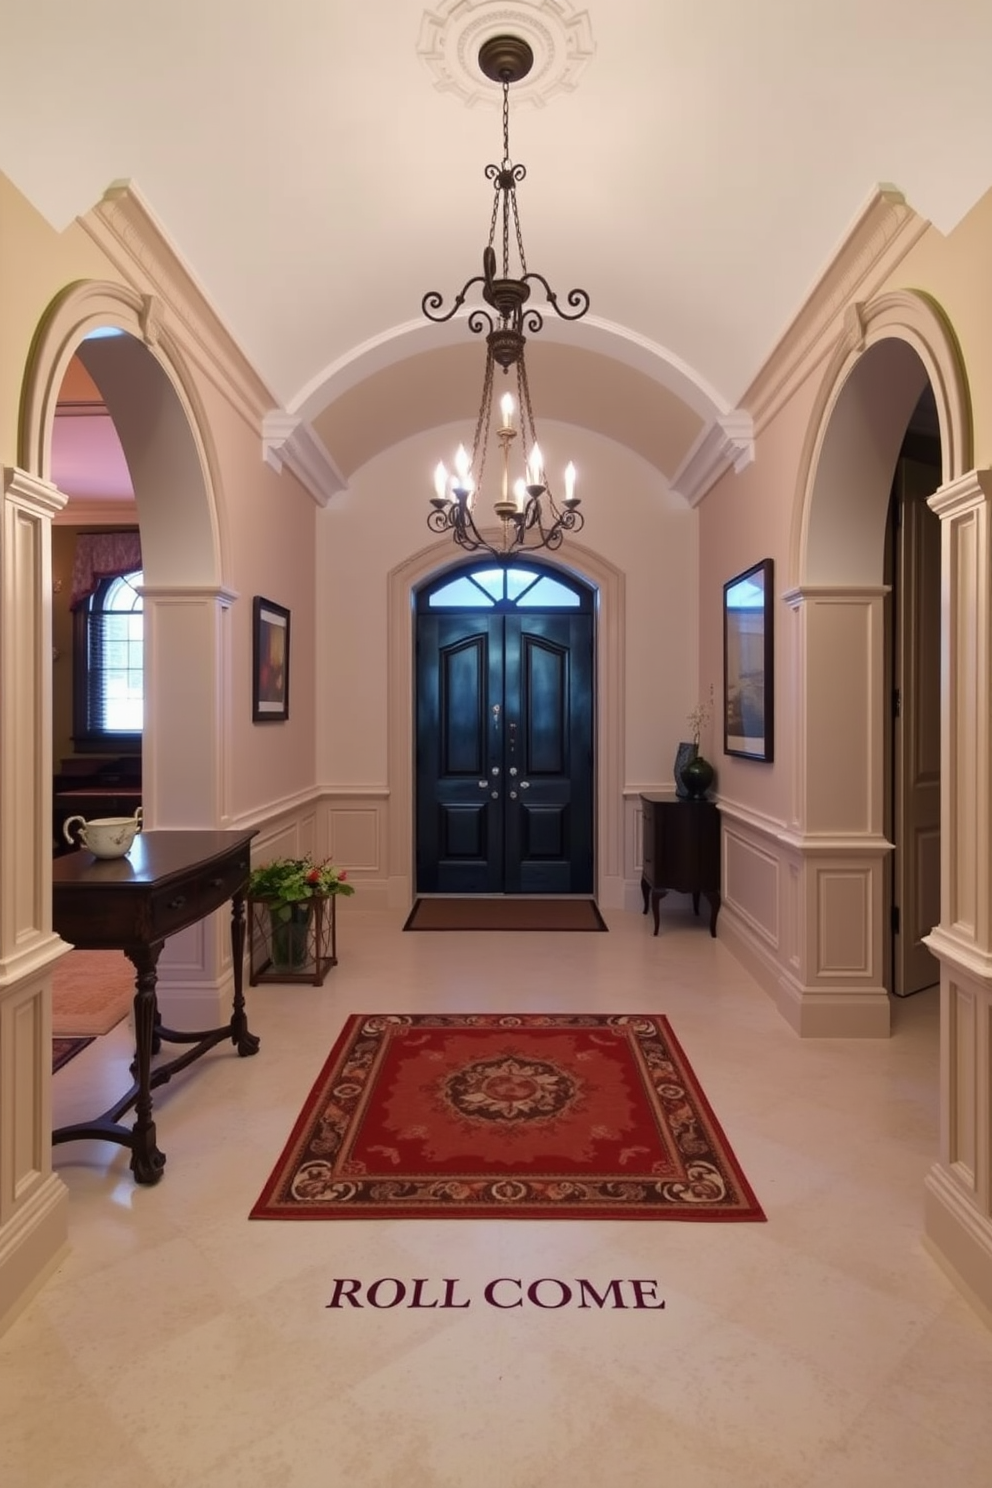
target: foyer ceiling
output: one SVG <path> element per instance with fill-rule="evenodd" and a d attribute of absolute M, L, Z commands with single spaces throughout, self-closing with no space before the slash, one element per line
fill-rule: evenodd
<path fill-rule="evenodd" d="M 427 289 L 450 297 L 480 268 L 493 196 L 483 168 L 500 157 L 499 89 L 479 74 L 475 58 L 480 37 L 506 29 L 528 35 L 538 58 L 532 78 L 511 93 L 511 157 L 528 168 L 518 194 L 528 261 L 562 294 L 578 284 L 592 297 L 587 320 L 562 330 L 548 319 L 532 375 L 537 415 L 584 423 L 628 443 L 670 479 L 709 418 L 733 409 L 877 184 L 891 182 L 920 214 L 948 232 L 992 183 L 991 6 L 963 0 L 928 8 L 894 0 L 711 0 L 705 5 L 659 0 L 489 0 L 313 0 L 181 0 L 151 8 L 126 0 L 4 0 L 0 168 L 58 231 L 92 207 L 115 181 L 132 183 L 271 391 L 274 405 L 311 420 L 344 478 L 379 448 L 413 431 L 472 415 L 483 366 L 479 344 L 462 323 L 429 327 L 419 309 Z"/>

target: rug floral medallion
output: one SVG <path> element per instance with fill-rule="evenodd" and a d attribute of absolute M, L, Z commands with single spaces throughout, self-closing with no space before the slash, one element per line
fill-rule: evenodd
<path fill-rule="evenodd" d="M 304 1219 L 417 1217 L 761 1220 L 765 1217 L 665 1017 L 643 1015 L 351 1015 L 304 1105 L 289 1141 L 250 1217 Z"/>

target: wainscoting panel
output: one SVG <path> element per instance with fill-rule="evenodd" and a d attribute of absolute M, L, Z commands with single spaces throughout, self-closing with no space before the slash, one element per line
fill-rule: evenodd
<path fill-rule="evenodd" d="M 841 869 L 833 866 L 819 865 L 816 871 L 816 894 L 818 906 L 817 962 L 815 970 L 817 976 L 872 976 L 874 959 L 871 906 L 871 868 Z"/>
<path fill-rule="evenodd" d="M 50 1092 L 43 1074 L 41 1054 L 47 1052 L 50 1041 L 50 1022 L 45 1018 L 44 986 L 37 982 L 20 988 L 3 1003 L 3 1028 L 0 1043 L 4 1053 L 9 1049 L 13 1065 L 24 1073 L 17 1091 L 17 1108 L 4 1111 L 4 1127 L 12 1147 L 11 1190 L 0 1208 L 0 1219 L 6 1219 L 44 1178 L 46 1167 L 46 1153 L 50 1130 Z"/>
<path fill-rule="evenodd" d="M 330 855 L 335 863 L 351 872 L 381 873 L 382 867 L 381 839 L 382 812 L 378 802 L 363 806 L 329 805 L 327 814 Z"/>
<path fill-rule="evenodd" d="M 323 792 L 318 803 L 318 833 L 323 855 L 329 856 L 339 868 L 346 870 L 357 894 L 345 901 L 349 910 L 396 908 L 406 911 L 409 907 L 410 881 L 405 876 L 402 883 L 390 881 L 387 863 L 391 812 L 395 805 L 386 789 Z"/>
<path fill-rule="evenodd" d="M 780 863 L 777 857 L 756 842 L 745 838 L 735 826 L 725 822 L 723 842 L 723 901 L 771 948 L 777 951 L 780 947 L 779 916 L 780 884 Z"/>
<path fill-rule="evenodd" d="M 783 951 L 787 964 L 796 976 L 802 964 L 803 926 L 802 908 L 803 902 L 800 866 L 797 862 L 789 860 L 785 865 L 786 871 L 785 885 L 786 905 L 784 918 L 785 930 L 785 941 Z"/>
<path fill-rule="evenodd" d="M 958 1180 L 973 1196 L 975 1192 L 976 1153 L 975 1146 L 976 1104 L 975 1064 L 976 1048 L 976 999 L 971 989 L 951 980 L 948 987 L 950 1048 L 949 1068 L 951 1088 L 949 1146 L 949 1164 Z"/>

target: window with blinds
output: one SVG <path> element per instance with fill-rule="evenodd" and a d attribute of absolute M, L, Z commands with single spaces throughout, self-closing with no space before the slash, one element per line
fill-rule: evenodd
<path fill-rule="evenodd" d="M 99 581 L 89 599 L 75 611 L 76 639 L 74 738 L 75 747 L 125 749 L 130 745 L 140 745 L 143 722 L 143 605 L 139 590 L 143 577 L 141 569 Z"/>

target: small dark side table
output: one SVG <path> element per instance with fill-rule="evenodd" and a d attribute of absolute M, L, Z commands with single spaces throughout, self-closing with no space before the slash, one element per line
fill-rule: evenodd
<path fill-rule="evenodd" d="M 256 831 L 159 831 L 140 832 L 126 858 L 97 860 L 88 850 L 78 850 L 53 861 L 53 929 L 74 947 L 82 949 L 120 949 L 129 957 L 136 970 L 134 1009 L 136 1049 L 131 1070 L 135 1083 L 112 1107 L 94 1119 L 58 1128 L 52 1134 L 53 1145 L 86 1138 L 111 1141 L 131 1149 L 130 1167 L 137 1183 L 154 1184 L 161 1178 L 167 1156 L 157 1146 L 151 1091 L 228 1037 L 243 1057 L 257 1053 L 260 1040 L 248 1030 L 242 986 L 245 933 L 245 897 L 250 867 L 250 843 Z M 234 988 L 233 1013 L 228 1025 L 197 1033 L 178 1031 L 162 1026 L 156 997 L 157 963 L 166 939 L 200 920 L 230 900 Z M 164 1042 L 191 1046 L 186 1052 L 151 1069 L 151 1060 Z M 125 1126 L 120 1119 L 133 1106 L 136 1112 L 133 1127 Z"/>
<path fill-rule="evenodd" d="M 658 795 L 642 794 L 643 829 L 641 885 L 645 915 L 650 902 L 653 911 L 654 935 L 659 932 L 659 901 L 670 890 L 692 894 L 694 911 L 698 916 L 700 895 L 704 895 L 710 905 L 710 934 L 715 937 L 717 916 L 720 908 L 720 812 L 710 800 L 675 799 Z"/>

